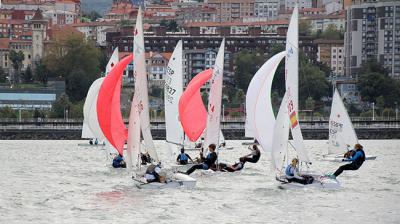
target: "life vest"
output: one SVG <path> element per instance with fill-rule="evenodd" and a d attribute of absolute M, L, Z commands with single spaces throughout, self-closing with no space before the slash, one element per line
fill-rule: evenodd
<path fill-rule="evenodd" d="M 363 163 L 364 162 L 366 158 L 365 153 L 363 150 L 364 149 L 359 149 L 357 150 L 356 151 L 356 152 L 360 151 L 362 153 L 362 157 L 361 155 L 360 159 Z"/>
<path fill-rule="evenodd" d="M 252 157 L 255 162 L 257 162 L 260 158 L 261 154 L 260 150 L 257 150 L 255 155 L 252 156 L 254 157 Z"/>
<path fill-rule="evenodd" d="M 181 153 L 180 156 L 180 161 L 187 161 L 188 159 L 188 155 L 187 157 L 186 153 Z"/>
<path fill-rule="evenodd" d="M 294 176 L 294 169 L 293 171 L 294 168 L 290 165 L 289 164 L 286 168 L 285 173 L 287 176 Z"/>

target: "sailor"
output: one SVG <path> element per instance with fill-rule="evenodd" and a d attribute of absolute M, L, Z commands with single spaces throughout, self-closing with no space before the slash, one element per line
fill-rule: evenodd
<path fill-rule="evenodd" d="M 94 144 L 97 145 L 98 145 L 98 139 L 96 137 Z"/>
<path fill-rule="evenodd" d="M 90 145 L 93 145 L 93 139 L 90 139 L 89 142 Z"/>
<path fill-rule="evenodd" d="M 122 155 L 120 154 L 118 154 L 118 155 L 114 157 L 112 165 L 115 168 L 126 168 L 126 164 Z"/>
<path fill-rule="evenodd" d="M 145 178 L 148 183 L 155 182 L 165 182 L 164 174 L 163 176 L 161 173 L 161 165 L 160 163 L 156 165 L 151 165 L 146 169 Z"/>
<path fill-rule="evenodd" d="M 140 153 L 141 159 L 141 165 L 145 165 L 152 162 L 152 160 L 148 152 L 144 153 Z"/>
<path fill-rule="evenodd" d="M 344 170 L 358 170 L 362 165 L 365 160 L 365 153 L 363 150 L 363 146 L 359 144 L 355 144 L 354 148 L 355 154 L 349 158 L 345 158 L 341 160 L 343 161 L 347 161 L 351 162 L 351 163 L 340 166 L 333 175 L 330 175 L 330 177 L 335 178 L 341 174 Z"/>
<path fill-rule="evenodd" d="M 200 156 L 203 162 L 203 163 L 192 166 L 190 169 L 185 172 L 185 174 L 189 175 L 197 169 L 202 169 L 207 170 L 213 166 L 215 166 L 215 163 L 217 159 L 217 155 L 215 151 L 216 147 L 216 145 L 214 144 L 210 144 L 208 148 L 209 152 L 206 157 L 204 157 L 202 152 L 200 152 Z"/>
<path fill-rule="evenodd" d="M 297 166 L 298 164 L 298 160 L 297 158 L 293 158 L 291 164 L 288 165 L 285 170 L 286 177 L 289 182 L 295 182 L 299 183 L 304 184 L 312 183 L 313 180 L 310 180 L 311 176 L 307 176 L 307 177 L 299 175 L 299 171 Z"/>
<path fill-rule="evenodd" d="M 188 160 L 190 159 L 190 160 L 193 164 L 193 161 L 191 157 L 187 154 L 184 152 L 184 148 L 181 148 L 181 152 L 178 156 L 177 158 L 177 162 L 182 165 L 184 165 L 188 164 Z"/>
<path fill-rule="evenodd" d="M 245 164 L 244 158 L 240 158 L 238 162 L 232 165 L 228 165 L 224 163 L 219 163 L 218 166 L 220 171 L 233 172 L 242 170 L 244 168 L 244 164 Z"/>
<path fill-rule="evenodd" d="M 219 145 L 219 149 L 225 149 L 226 145 L 226 143 L 224 142 Z"/>
<path fill-rule="evenodd" d="M 254 144 L 252 148 L 249 147 L 249 148 L 252 152 L 249 154 L 245 156 L 241 157 L 242 159 L 243 157 L 244 162 L 257 163 L 260 158 L 261 154 L 260 150 L 258 149 L 257 145 Z"/>

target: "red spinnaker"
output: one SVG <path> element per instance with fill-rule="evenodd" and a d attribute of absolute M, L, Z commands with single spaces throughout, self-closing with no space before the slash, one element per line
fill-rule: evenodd
<path fill-rule="evenodd" d="M 191 80 L 186 89 L 180 98 L 179 103 L 179 113 L 180 121 L 185 133 L 192 142 L 196 141 L 200 137 L 204 130 L 206 126 L 207 115 L 207 111 L 204 104 L 200 93 L 200 89 L 207 81 L 211 79 L 213 70 L 212 69 L 208 69 L 198 74 Z"/>
<path fill-rule="evenodd" d="M 97 103 L 97 111 L 99 124 L 105 136 L 111 145 L 113 145 L 122 156 L 123 154 L 123 147 L 127 138 L 127 130 L 123 121 L 122 115 L 120 107 L 120 101 L 121 85 L 123 72 L 127 66 L 133 59 L 133 54 L 130 55 L 121 60 L 110 72 L 105 78 L 99 91 Z"/>

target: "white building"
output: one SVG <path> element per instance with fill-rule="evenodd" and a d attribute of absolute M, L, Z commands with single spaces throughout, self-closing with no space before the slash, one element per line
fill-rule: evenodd
<path fill-rule="evenodd" d="M 254 7 L 254 17 L 260 17 L 266 20 L 263 21 L 267 21 L 276 20 L 278 16 L 279 6 L 279 0 L 255 0 Z"/>
<path fill-rule="evenodd" d="M 312 8 L 312 0 L 284 0 L 284 6 L 286 10 L 289 10 L 294 8 L 297 3 L 299 9 L 308 8 Z"/>
<path fill-rule="evenodd" d="M 81 32 L 84 33 L 86 38 L 89 39 L 96 41 L 97 45 L 101 46 L 105 46 L 106 44 L 106 30 L 114 27 L 116 23 L 112 22 L 91 22 L 89 23 L 84 23 L 74 24 L 73 26 Z"/>

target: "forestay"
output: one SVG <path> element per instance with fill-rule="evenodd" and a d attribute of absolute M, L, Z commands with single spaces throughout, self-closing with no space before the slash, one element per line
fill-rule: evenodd
<path fill-rule="evenodd" d="M 275 122 L 275 118 L 272 107 L 271 96 L 271 90 L 273 78 L 280 61 L 285 57 L 285 51 L 273 56 L 266 62 L 261 67 L 254 76 L 249 85 L 246 97 L 246 112 L 248 125 L 254 135 L 261 145 L 264 151 L 270 152 L 272 146 L 273 132 L 272 132 Z"/>
<path fill-rule="evenodd" d="M 354 146 L 358 141 L 357 136 L 349 116 L 342 100 L 339 94 L 336 88 L 333 97 L 331 111 L 329 122 L 329 139 L 328 154 L 337 154 L 345 152 L 348 145 Z"/>
<path fill-rule="evenodd" d="M 222 95 L 223 79 L 224 54 L 225 42 L 225 38 L 222 41 L 216 58 L 212 76 L 210 85 L 210 91 L 208 101 L 208 112 L 206 128 L 206 132 L 204 144 L 205 148 L 211 144 L 215 144 L 218 148 L 219 144 L 220 130 L 221 106 Z"/>
<path fill-rule="evenodd" d="M 156 152 L 150 128 L 149 108 L 148 93 L 147 75 L 146 71 L 145 58 L 145 53 L 143 32 L 142 15 L 142 11 L 139 7 L 134 33 L 134 45 L 133 49 L 135 58 L 134 63 L 135 92 L 136 103 L 135 107 L 139 108 L 140 120 L 140 124 L 145 144 L 146 150 L 155 161 L 159 162 L 158 156 Z"/>

